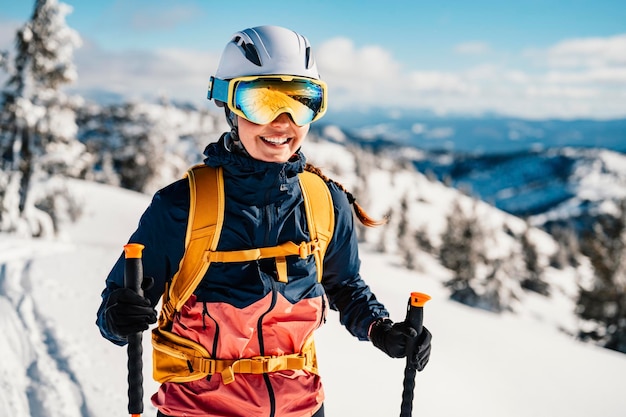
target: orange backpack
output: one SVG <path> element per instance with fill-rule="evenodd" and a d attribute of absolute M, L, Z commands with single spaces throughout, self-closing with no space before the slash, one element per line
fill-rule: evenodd
<path fill-rule="evenodd" d="M 215 373 L 220 373 L 225 384 L 233 382 L 235 373 L 263 373 L 289 369 L 305 369 L 316 374 L 317 368 L 313 338 L 309 338 L 300 353 L 275 357 L 259 357 L 234 360 L 223 360 L 212 358 L 207 350 L 201 345 L 171 332 L 171 325 L 175 313 L 181 309 L 205 275 L 211 262 L 239 262 L 270 258 L 275 258 L 278 280 L 287 283 L 287 269 L 286 256 L 297 255 L 303 258 L 314 256 L 317 269 L 318 279 L 321 283 L 323 271 L 323 259 L 334 230 L 334 209 L 330 192 L 326 184 L 318 175 L 305 171 L 299 175 L 310 236 L 310 242 L 286 242 L 277 246 L 235 251 L 216 251 L 224 219 L 224 184 L 222 168 L 209 167 L 205 165 L 197 165 L 187 172 L 190 188 L 190 205 L 184 255 L 169 287 L 165 289 L 158 326 L 152 333 L 154 379 L 159 382 L 186 382 L 196 380 Z"/>

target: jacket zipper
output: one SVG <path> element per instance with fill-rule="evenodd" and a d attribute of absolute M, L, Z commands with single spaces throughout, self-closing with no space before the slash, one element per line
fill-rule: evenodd
<path fill-rule="evenodd" d="M 265 240 L 266 246 L 276 245 L 277 243 L 278 236 L 273 233 L 274 226 L 277 221 L 280 209 L 279 205 L 275 204 L 270 198 L 271 190 L 267 191 L 265 202 L 269 203 L 265 207 L 265 213 L 267 221 L 267 226 Z M 287 182 L 287 178 L 284 165 L 278 175 L 278 186 L 281 192 L 286 192 L 288 189 Z"/>
<path fill-rule="evenodd" d="M 276 304 L 277 300 L 277 282 L 272 279 L 272 297 L 271 302 L 269 307 L 260 317 L 257 323 L 257 328 L 260 356 L 266 356 L 263 336 L 263 320 L 266 315 L 273 310 Z M 269 417 L 274 417 L 276 410 L 276 403 L 275 394 L 271 382 L 270 378 L 268 374 L 263 374 L 263 377 L 268 390 L 268 394 L 270 402 L 270 412 Z"/>
<path fill-rule="evenodd" d="M 266 311 L 261 315 L 257 323 L 257 329 L 260 353 L 261 357 L 266 355 L 263 334 L 263 318 L 273 310 L 277 302 L 278 284 L 273 278 L 271 284 L 272 297 L 270 305 Z M 267 221 L 267 226 L 265 240 L 267 246 L 276 244 L 277 236 L 273 236 L 272 231 L 275 220 L 278 218 L 279 208 L 273 203 L 266 204 L 265 213 Z M 266 372 L 263 376 L 268 392 L 270 403 L 270 412 L 269 417 L 275 417 L 276 409 L 276 399 L 269 375 Z M 285 168 L 284 166 L 279 174 L 279 179 L 278 184 L 281 191 L 287 191 Z M 268 190 L 266 201 L 270 202 Z"/>
<path fill-rule="evenodd" d="M 206 323 L 205 318 L 207 317 L 213 321 L 215 325 L 215 329 L 212 349 L 211 353 L 211 357 L 216 358 L 217 356 L 218 341 L 219 335 L 219 326 L 216 320 L 210 315 L 208 311 L 207 302 L 203 302 L 202 321 L 202 329 L 206 331 Z M 210 381 L 212 377 L 212 374 L 208 374 L 206 378 L 207 381 Z"/>
<path fill-rule="evenodd" d="M 269 307 L 259 318 L 257 324 L 257 330 L 259 346 L 259 351 L 261 356 L 265 356 L 265 349 L 263 337 L 263 320 L 266 315 L 274 309 L 277 299 L 277 294 L 276 281 L 271 278 L 271 283 L 272 299 Z M 265 237 L 265 246 L 271 246 L 273 238 L 272 232 L 274 221 L 277 216 L 275 216 L 272 209 L 276 206 L 271 202 L 270 195 L 271 190 L 268 190 L 266 196 L 265 216 L 266 216 L 267 225 Z M 263 374 L 263 378 L 268 391 L 268 396 L 270 403 L 270 410 L 269 417 L 274 417 L 276 412 L 276 403 L 275 394 L 268 374 Z M 279 180 L 279 186 L 281 186 L 281 180 Z M 259 276 L 263 276 L 261 270 Z"/>
<path fill-rule="evenodd" d="M 217 351 L 219 334 L 219 326 L 217 322 L 210 314 L 207 305 L 207 301 L 203 302 L 202 320 L 203 324 L 202 326 L 203 330 L 206 330 L 206 326 L 205 317 L 207 317 L 212 320 L 215 326 L 215 330 L 212 349 L 211 356 L 216 359 L 217 355 Z"/>
<path fill-rule="evenodd" d="M 322 305 L 321 309 L 320 320 L 318 324 L 317 328 L 319 328 L 324 324 L 326 323 L 326 313 L 325 315 L 326 309 L 326 298 L 325 294 L 322 294 Z"/>

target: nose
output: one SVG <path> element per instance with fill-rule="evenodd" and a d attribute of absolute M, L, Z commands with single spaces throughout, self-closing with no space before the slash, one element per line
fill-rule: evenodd
<path fill-rule="evenodd" d="M 284 124 L 289 124 L 293 122 L 291 115 L 288 113 L 284 112 L 280 114 L 270 123 L 275 125 Z"/>

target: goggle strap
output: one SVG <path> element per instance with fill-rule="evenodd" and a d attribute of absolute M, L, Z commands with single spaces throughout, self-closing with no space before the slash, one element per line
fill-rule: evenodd
<path fill-rule="evenodd" d="M 211 77 L 209 85 L 209 89 L 207 97 L 209 100 L 212 99 L 227 103 L 228 101 L 229 81 Z"/>

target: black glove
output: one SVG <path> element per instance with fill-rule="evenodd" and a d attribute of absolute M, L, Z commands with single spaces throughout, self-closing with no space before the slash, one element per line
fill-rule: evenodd
<path fill-rule="evenodd" d="M 409 362 L 419 371 L 422 371 L 428 362 L 430 356 L 432 335 L 425 326 L 419 336 L 416 331 L 407 322 L 393 323 L 389 318 L 384 318 L 376 321 L 371 328 L 369 337 L 373 344 L 389 356 L 395 358 L 407 357 L 407 350 L 408 342 L 412 339 L 417 339 L 412 357 Z"/>
<path fill-rule="evenodd" d="M 129 288 L 118 288 L 111 292 L 108 298 L 105 311 L 106 322 L 111 332 L 122 338 L 126 338 L 128 335 L 147 330 L 149 326 L 157 321 L 157 313 L 148 299 L 139 295 Z"/>
<path fill-rule="evenodd" d="M 421 333 L 418 337 L 413 354 L 411 361 L 411 365 L 415 367 L 420 372 L 424 369 L 428 362 L 430 357 L 431 347 L 431 343 L 432 335 L 426 327 L 423 327 Z"/>

